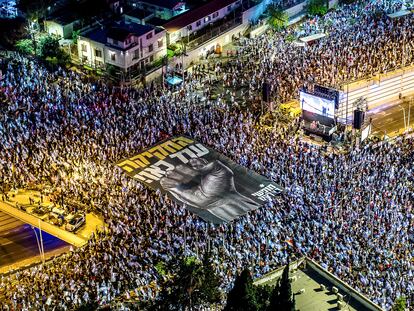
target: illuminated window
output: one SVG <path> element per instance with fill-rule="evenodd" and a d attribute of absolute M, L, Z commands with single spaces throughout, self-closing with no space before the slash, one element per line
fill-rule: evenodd
<path fill-rule="evenodd" d="M 102 58 L 102 51 L 98 49 L 95 49 L 95 56 L 101 58 Z"/>
<path fill-rule="evenodd" d="M 205 16 L 204 22 L 209 22 L 211 19 L 210 15 L 209 17 L 208 15 L 206 18 Z"/>

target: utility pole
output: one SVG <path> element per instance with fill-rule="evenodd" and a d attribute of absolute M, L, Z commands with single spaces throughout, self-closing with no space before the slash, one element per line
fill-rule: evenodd
<path fill-rule="evenodd" d="M 409 101 L 408 114 L 408 118 L 407 122 L 408 124 L 407 128 L 409 132 L 410 129 L 410 118 L 411 104 L 413 100 L 413 97 L 411 97 Z"/>
<path fill-rule="evenodd" d="M 405 108 L 403 106 L 399 106 L 401 107 L 403 111 L 404 125 L 404 130 L 406 133 L 407 129 L 407 122 Z"/>
<path fill-rule="evenodd" d="M 42 251 L 43 265 L 45 262 L 44 248 L 43 239 L 41 225 L 40 219 L 38 219 L 39 226 L 40 242 Z"/>
<path fill-rule="evenodd" d="M 34 232 L 36 239 L 39 251 L 39 254 L 42 262 L 44 265 L 45 260 L 44 259 L 44 255 L 42 249 L 42 243 L 39 238 L 37 234 L 36 228 L 33 225 L 32 228 Z M 39 221 L 40 223 L 40 220 Z"/>
<path fill-rule="evenodd" d="M 186 53 L 186 46 L 184 42 L 184 40 L 182 41 L 183 45 L 183 50 L 181 56 L 182 60 L 181 58 L 182 64 L 182 69 L 181 67 L 182 72 L 183 88 L 185 87 L 185 69 L 184 60 L 184 56 L 189 56 Z"/>

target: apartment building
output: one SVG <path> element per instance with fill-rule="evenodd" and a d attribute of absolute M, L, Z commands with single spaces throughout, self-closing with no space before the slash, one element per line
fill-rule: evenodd
<path fill-rule="evenodd" d="M 78 40 L 78 52 L 79 58 L 82 64 L 86 64 L 94 68 L 104 68 L 109 65 L 113 65 L 125 71 L 133 69 L 142 69 L 147 65 L 158 59 L 163 58 L 166 54 L 166 30 L 136 23 L 123 19 L 107 26 L 103 26 L 81 34 Z"/>
<path fill-rule="evenodd" d="M 168 45 L 175 43 L 183 38 L 185 38 L 207 26 L 212 23 L 216 22 L 233 13 L 233 11 L 241 5 L 241 0 L 212 0 L 206 4 L 177 16 L 165 23 L 163 27 L 167 32 L 167 41 Z"/>
<path fill-rule="evenodd" d="M 187 11 L 186 2 L 179 0 L 131 0 L 133 6 L 137 7 L 144 10 L 154 13 L 156 17 L 166 20 L 170 19 Z"/>

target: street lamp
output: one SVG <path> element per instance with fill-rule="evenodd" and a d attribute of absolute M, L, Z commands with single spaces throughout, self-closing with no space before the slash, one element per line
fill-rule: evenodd
<path fill-rule="evenodd" d="M 410 99 L 408 103 L 409 107 L 408 108 L 407 126 L 408 131 L 410 131 L 410 118 L 411 104 L 413 101 L 413 97 L 410 97 Z"/>
<path fill-rule="evenodd" d="M 184 56 L 189 56 L 186 53 L 186 43 L 185 45 L 184 40 L 182 40 L 182 45 L 183 47 L 181 55 L 181 59 L 182 69 L 181 67 L 182 72 L 183 88 L 185 87 L 185 72 L 184 67 L 185 69 L 184 60 Z"/>
<path fill-rule="evenodd" d="M 36 239 L 39 251 L 39 254 L 43 264 L 45 263 L 45 258 L 44 254 L 43 243 L 41 231 L 40 226 L 40 219 L 39 222 L 39 232 L 40 240 L 37 234 L 36 228 L 33 226 L 31 226 L 31 227 L 34 232 Z"/>
<path fill-rule="evenodd" d="M 402 106 L 399 107 L 401 108 L 403 112 L 404 124 L 404 130 L 406 133 L 407 129 L 407 125 L 406 114 L 405 108 Z"/>

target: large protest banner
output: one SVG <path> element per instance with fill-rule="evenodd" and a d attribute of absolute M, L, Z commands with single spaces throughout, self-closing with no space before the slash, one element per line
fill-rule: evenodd
<path fill-rule="evenodd" d="M 207 221 L 218 223 L 228 222 L 262 206 L 267 200 L 283 191 L 281 187 L 262 176 L 237 164 L 219 153 L 187 137 L 175 137 L 164 141 L 128 159 L 123 160 L 117 163 L 128 175 L 144 183 L 154 189 L 160 189 L 163 193 L 167 193 L 177 202 L 185 204 L 187 208 Z"/>

